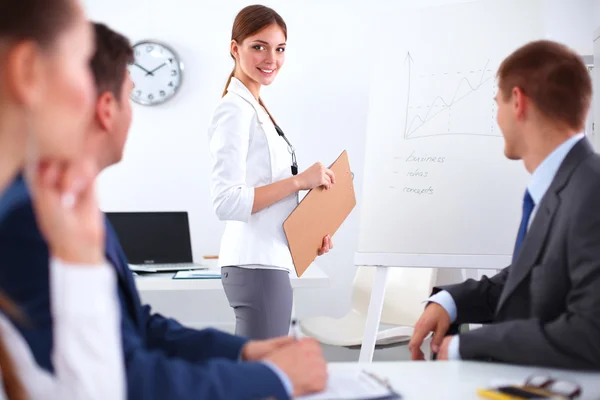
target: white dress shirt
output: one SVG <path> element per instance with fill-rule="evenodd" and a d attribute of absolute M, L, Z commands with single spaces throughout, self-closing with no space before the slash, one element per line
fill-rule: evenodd
<path fill-rule="evenodd" d="M 270 206 L 256 213 L 252 213 L 255 188 L 270 184 L 291 177 L 292 158 L 285 140 L 279 136 L 268 114 L 242 82 L 234 77 L 227 88 L 228 92 L 221 100 L 214 113 L 208 131 L 210 152 L 212 161 L 211 192 L 215 213 L 220 220 L 226 221 L 225 231 L 221 240 L 219 259 L 219 266 L 237 266 L 247 268 L 257 268 L 293 270 L 293 263 L 282 224 L 297 205 L 297 196 L 293 194 Z"/>
<path fill-rule="evenodd" d="M 115 271 L 107 265 L 95 266 L 72 265 L 53 259 L 50 263 L 50 289 L 54 339 L 52 357 L 54 368 L 54 375 L 38 366 L 27 343 L 18 331 L 4 315 L 0 314 L 0 335 L 12 358 L 19 377 L 30 399 L 35 400 L 121 400 L 126 398 L 126 392 L 119 309 Z M 4 398 L 1 390 L 0 398 Z"/>
<path fill-rule="evenodd" d="M 553 180 L 564 159 L 570 151 L 580 140 L 584 138 L 584 133 L 580 133 L 568 139 L 559 146 L 549 155 L 542 162 L 533 173 L 527 189 L 533 199 L 534 205 L 529 221 L 528 226 L 530 226 L 535 216 L 538 206 Z M 456 305 L 451 295 L 446 291 L 442 291 L 431 297 L 427 300 L 440 304 L 448 312 L 451 322 L 455 322 L 457 315 L 457 310 Z M 460 360 L 459 343 L 460 340 L 459 335 L 455 335 L 449 343 L 448 356 L 449 360 Z"/>

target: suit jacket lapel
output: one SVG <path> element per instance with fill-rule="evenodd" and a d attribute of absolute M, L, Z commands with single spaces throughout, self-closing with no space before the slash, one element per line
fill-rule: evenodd
<path fill-rule="evenodd" d="M 521 248 L 520 253 L 510 268 L 508 278 L 497 305 L 496 316 L 510 296 L 518 286 L 527 276 L 536 262 L 541 251 L 544 247 L 554 217 L 560 205 L 560 193 L 566 185 L 575 169 L 593 150 L 586 137 L 574 146 L 564 159 L 555 177 L 540 203 Z"/>
<path fill-rule="evenodd" d="M 552 192 L 548 192 L 544 197 L 539 206 L 533 221 L 523 243 L 519 254 L 513 265 L 510 268 L 508 278 L 499 300 L 497 307 L 496 314 L 498 313 L 508 297 L 513 293 L 516 288 L 528 274 L 535 263 L 548 235 L 552 222 L 560 203 L 559 199 L 556 193 Z"/>
<path fill-rule="evenodd" d="M 29 197 L 29 194 L 24 180 L 20 175 L 14 181 L 6 190 L 4 193 L 0 193 L 0 221 L 2 220 L 3 216 L 9 214 L 10 210 L 17 204 L 21 202 L 25 199 Z"/>
<path fill-rule="evenodd" d="M 138 312 L 140 304 L 132 274 L 129 269 L 127 261 L 118 242 L 117 236 L 110 223 L 106 219 L 106 256 L 108 260 L 113 266 L 117 272 L 120 290 L 126 302 L 126 306 L 130 314 L 134 319 L 139 326 L 139 317 Z"/>
<path fill-rule="evenodd" d="M 251 105 L 254 109 L 259 123 L 264 131 L 268 146 L 271 162 L 271 170 L 272 176 L 276 176 L 276 166 L 274 160 L 276 160 L 275 152 L 277 147 L 274 142 L 276 140 L 282 140 L 276 133 L 274 127 L 268 128 L 272 123 L 268 115 L 255 97 L 251 93 L 241 81 L 234 77 L 232 78 L 227 90 L 239 96 Z M 270 129 L 273 132 L 269 133 Z"/>

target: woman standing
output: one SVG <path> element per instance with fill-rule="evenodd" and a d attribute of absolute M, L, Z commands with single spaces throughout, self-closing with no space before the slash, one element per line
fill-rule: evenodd
<path fill-rule="evenodd" d="M 260 98 L 261 87 L 272 83 L 283 65 L 287 38 L 287 27 L 280 15 L 270 8 L 258 4 L 241 9 L 234 21 L 230 51 L 235 63 L 221 101 L 214 114 L 209 130 L 210 149 L 213 163 L 211 189 L 215 211 L 220 220 L 227 221 L 221 244 L 219 264 L 222 268 L 222 281 L 227 297 L 236 317 L 236 334 L 253 339 L 265 339 L 288 334 L 292 309 L 292 291 L 289 274 L 294 267 L 282 224 L 298 203 L 298 192 L 322 186 L 329 189 L 335 180 L 334 173 L 318 162 L 299 175 L 294 149 Z M 326 253 L 332 247 L 330 236 L 325 236 L 319 255 Z"/>

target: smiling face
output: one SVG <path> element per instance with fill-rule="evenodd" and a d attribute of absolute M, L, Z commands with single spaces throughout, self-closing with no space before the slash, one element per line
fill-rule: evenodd
<path fill-rule="evenodd" d="M 236 60 L 236 76 L 249 87 L 263 85 L 270 85 L 284 64 L 286 43 L 286 38 L 282 29 L 277 24 L 273 24 L 246 38 L 240 43 L 233 40 L 231 44 L 231 53 Z"/>

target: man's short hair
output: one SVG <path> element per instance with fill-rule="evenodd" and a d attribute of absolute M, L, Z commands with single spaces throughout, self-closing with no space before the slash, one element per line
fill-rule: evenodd
<path fill-rule="evenodd" d="M 109 90 L 119 102 L 121 100 L 122 87 L 127 73 L 126 71 L 127 65 L 134 63 L 134 56 L 132 47 L 128 39 L 124 36 L 112 30 L 104 24 L 100 23 L 93 23 L 95 34 L 96 50 L 91 62 L 91 67 L 93 74 L 98 95 Z"/>
<path fill-rule="evenodd" d="M 582 59 L 576 52 L 561 44 L 546 40 L 532 42 L 518 49 L 503 61 L 498 71 L 499 87 L 504 100 L 511 99 L 513 88 L 517 87 L 521 89 L 526 96 L 531 99 L 539 111 L 552 121 L 564 124 L 571 129 L 577 131 L 583 131 L 590 106 L 592 94 L 592 85 L 590 75 Z"/>

